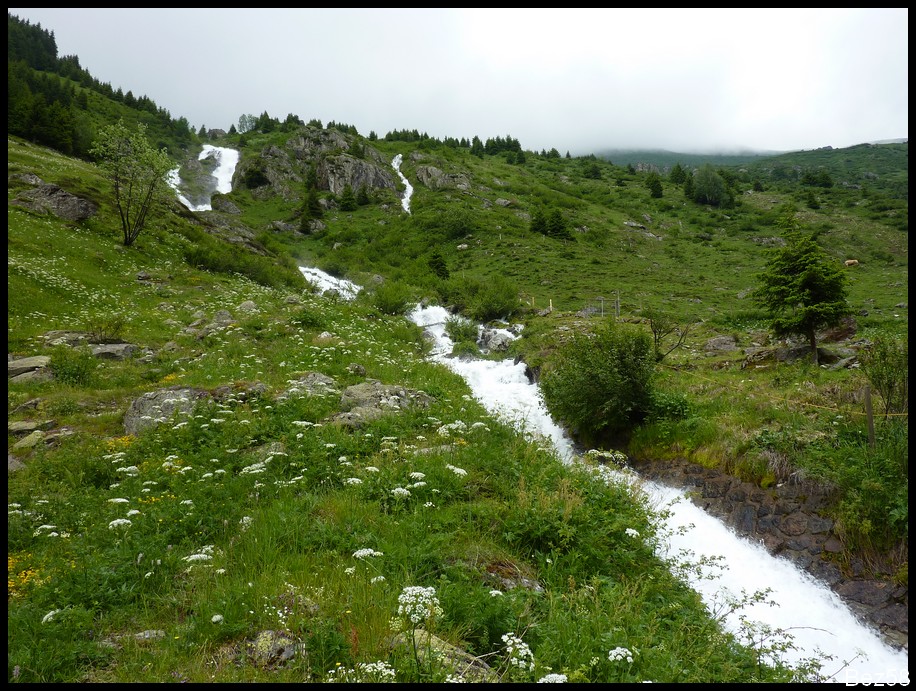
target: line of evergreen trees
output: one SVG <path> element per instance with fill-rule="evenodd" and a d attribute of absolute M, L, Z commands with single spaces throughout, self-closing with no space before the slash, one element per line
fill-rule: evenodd
<path fill-rule="evenodd" d="M 131 91 L 125 92 L 95 78 L 80 66 L 77 56 L 58 56 L 58 50 L 53 32 L 8 13 L 8 133 L 58 150 L 69 155 L 86 157 L 98 125 L 106 123 L 94 115 L 93 93 L 139 112 L 137 118 L 144 121 L 158 140 L 157 146 L 186 146 L 194 141 L 195 135 L 185 117 L 173 119 L 167 110 L 159 107 L 147 96 L 136 97 Z"/>

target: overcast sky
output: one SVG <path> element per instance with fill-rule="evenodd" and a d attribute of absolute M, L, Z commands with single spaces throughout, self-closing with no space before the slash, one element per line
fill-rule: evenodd
<path fill-rule="evenodd" d="M 242 114 L 267 112 L 283 121 L 287 114 L 354 125 L 362 135 L 412 128 L 439 138 L 514 136 L 526 150 L 556 149 L 576 155 L 616 148 L 655 148 L 683 152 L 751 149 L 784 152 L 908 137 L 908 8 L 868 9 L 144 9 L 8 9 L 9 13 L 53 31 L 60 55 L 76 55 L 93 77 L 137 96 L 146 95 L 176 118 L 185 116 L 193 127 L 228 129 Z"/>

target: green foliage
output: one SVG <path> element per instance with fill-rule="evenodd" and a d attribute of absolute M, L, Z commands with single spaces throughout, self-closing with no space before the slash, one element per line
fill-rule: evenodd
<path fill-rule="evenodd" d="M 59 346 L 52 350 L 50 368 L 56 380 L 66 385 L 78 387 L 87 387 L 92 385 L 95 379 L 98 362 L 88 347 L 73 348 L 66 346 Z"/>
<path fill-rule="evenodd" d="M 172 164 L 165 150 L 156 150 L 150 144 L 145 134 L 146 128 L 141 122 L 133 132 L 124 123 L 122 119 L 115 124 L 101 128 L 90 152 L 97 160 L 108 176 L 114 188 L 114 196 L 121 223 L 124 246 L 131 246 L 143 230 L 149 217 L 164 200 L 168 189 L 166 178 Z"/>
<path fill-rule="evenodd" d="M 319 330 L 324 328 L 327 322 L 326 316 L 321 311 L 309 306 L 303 306 L 296 311 L 290 318 L 290 323 L 312 330 Z"/>
<path fill-rule="evenodd" d="M 723 207 L 727 208 L 733 205 L 733 199 L 722 176 L 711 166 L 711 165 L 707 164 L 698 169 L 692 178 L 693 186 L 692 199 L 698 203 L 718 207 Z"/>
<path fill-rule="evenodd" d="M 583 176 L 589 179 L 600 180 L 602 177 L 602 173 L 600 165 L 596 162 L 593 161 L 586 164 L 583 170 Z"/>
<path fill-rule="evenodd" d="M 117 343 L 121 341 L 126 323 L 126 317 L 121 313 L 102 313 L 89 318 L 86 324 L 86 330 L 92 343 Z"/>
<path fill-rule="evenodd" d="M 650 308 L 644 311 L 644 317 L 648 321 L 653 340 L 653 348 L 657 362 L 661 362 L 667 355 L 683 345 L 690 331 L 690 325 L 681 323 L 671 314 L 656 308 Z M 676 339 L 673 344 L 664 342 L 670 335 L 675 335 Z"/>
<path fill-rule="evenodd" d="M 282 287 L 301 287 L 302 275 L 289 257 L 281 258 L 264 256 L 250 252 L 239 251 L 227 243 L 220 242 L 204 232 L 194 229 L 186 229 L 186 233 L 193 241 L 184 247 L 184 260 L 190 265 L 200 269 L 225 274 L 239 274 L 265 286 Z"/>
<path fill-rule="evenodd" d="M 447 263 L 440 251 L 436 250 L 429 258 L 428 263 L 430 270 L 439 278 L 443 280 L 449 279 L 450 273 Z"/>
<path fill-rule="evenodd" d="M 645 184 L 650 193 L 650 197 L 657 199 L 663 197 L 663 189 L 661 179 L 658 173 L 653 171 L 648 174 Z"/>
<path fill-rule="evenodd" d="M 354 211 L 358 208 L 358 204 L 356 196 L 350 184 L 349 183 L 345 185 L 340 198 L 340 207 L 342 211 L 348 211 L 346 212 Z"/>
<path fill-rule="evenodd" d="M 643 332 L 607 321 L 592 334 L 578 334 L 558 349 L 542 377 L 541 384 L 545 402 L 561 421 L 587 439 L 596 438 L 603 434 L 618 435 L 626 432 L 645 418 L 651 407 L 652 379 L 655 361 L 651 339 Z"/>
<path fill-rule="evenodd" d="M 372 304 L 382 313 L 390 315 L 403 315 L 411 305 L 416 304 L 410 285 L 400 281 L 386 281 L 376 287 L 372 294 Z"/>
<path fill-rule="evenodd" d="M 883 550 L 908 539 L 908 426 L 906 420 L 893 420 L 884 423 L 876 431 L 876 443 L 874 448 L 869 447 L 864 428 L 841 423 L 836 434 L 802 445 L 803 453 L 799 453 L 798 441 L 790 437 L 777 442 L 778 437 L 759 437 L 760 443 L 775 444 L 774 448 L 798 457 L 804 477 L 816 477 L 837 488 L 840 498 L 832 510 L 847 541 L 859 548 Z"/>
<path fill-rule="evenodd" d="M 476 323 L 470 320 L 461 317 L 457 315 L 453 315 L 447 319 L 445 327 L 446 333 L 451 340 L 457 344 L 465 342 L 476 343 L 478 336 L 478 327 Z"/>
<path fill-rule="evenodd" d="M 669 180 L 674 184 L 679 185 L 683 184 L 689 174 L 682 165 L 677 161 L 671 169 L 669 176 Z"/>
<path fill-rule="evenodd" d="M 648 456 L 676 453 L 706 461 L 736 456 L 748 434 L 768 421 L 781 430 L 802 419 L 795 438 L 826 439 L 821 450 L 797 443 L 791 457 L 815 480 L 837 486 L 837 523 L 855 545 L 886 544 L 907 532 L 906 433 L 878 429 L 883 458 L 858 452 L 862 431 L 838 437 L 803 405 L 847 407 L 854 372 L 788 367 L 744 370 L 701 354 L 703 340 L 723 330 L 756 342 L 764 312 L 747 310 L 739 297 L 760 265 L 772 205 L 790 195 L 767 175 L 767 195 L 752 195 L 735 213 L 650 201 L 639 183 L 615 188 L 583 176 L 581 160 L 530 153 L 525 166 L 507 165 L 502 156 L 471 157 L 469 145 L 440 147 L 427 136 L 423 153 L 475 180 L 474 196 L 417 186 L 413 218 L 378 203 L 310 237 L 280 237 L 252 272 L 220 256 L 189 213 L 179 213 L 149 233 L 139 252 L 124 253 L 104 233 L 117 219 L 110 210 L 79 226 L 9 207 L 9 351 L 31 353 L 40 333 L 74 323 L 73 305 L 91 305 L 93 314 L 121 311 L 130 286 L 131 340 L 155 347 L 176 341 L 153 362 L 106 363 L 80 390 L 60 382 L 10 383 L 10 410 L 39 394 L 45 412 L 75 430 L 70 442 L 33 450 L 24 469 L 9 475 L 8 503 L 22 503 L 23 515 L 10 515 L 9 668 L 19 681 L 107 682 L 293 682 L 325 680 L 328 669 L 368 662 L 380 649 L 396 664 L 402 653 L 387 653 L 395 595 L 405 584 L 436 584 L 447 597 L 440 633 L 499 665 L 506 631 L 523 634 L 539 664 L 579 681 L 786 681 L 710 619 L 698 596 L 678 582 L 641 539 L 627 541 L 626 527 L 651 536 L 637 497 L 605 495 L 604 482 L 591 483 L 482 411 L 457 376 L 424 360 L 421 330 L 360 298 L 352 303 L 304 294 L 296 305 L 284 299 L 302 288 L 302 275 L 277 253 L 281 247 L 344 273 L 358 269 L 457 295 L 466 312 L 496 274 L 522 286 L 528 304 L 557 307 L 548 317 L 531 317 L 523 333 L 559 339 L 591 322 L 574 313 L 597 293 L 619 290 L 624 315 L 661 305 L 683 324 L 704 320 L 665 377 L 666 394 L 652 390 L 645 414 L 659 441 Z M 872 311 L 859 325 L 870 340 L 877 331 L 906 328 L 893 314 L 906 273 L 905 203 L 838 184 L 821 194 L 822 242 L 841 255 L 895 260 L 857 273 L 852 298 Z M 339 395 L 281 395 L 302 372 L 322 372 L 341 382 L 355 379 L 346 367 L 356 359 L 378 380 L 423 389 L 435 397 L 430 410 L 391 416 L 354 433 L 323 422 L 339 411 Z M 137 438 L 123 438 L 122 414 L 129 399 L 171 384 L 235 392 L 223 402 Z M 30 172 L 92 199 L 104 188 L 95 168 L 9 137 L 10 198 L 26 187 L 16 174 Z M 449 209 L 463 209 L 476 237 L 472 250 L 448 255 L 451 279 L 434 283 L 426 261 L 445 239 L 441 218 Z M 299 202 L 241 188 L 230 193 L 251 228 L 296 215 Z M 244 654 L 250 636 L 267 629 L 288 631 L 301 653 L 286 665 L 260 667 Z M 574 244 L 531 234 L 518 209 L 556 208 L 585 230 Z M 199 340 L 175 326 L 251 298 L 263 311 Z M 514 588 L 495 598 L 484 582 L 499 575 L 523 573 L 545 589 Z M 86 607 L 62 633 L 41 622 L 47 611 Z M 106 501 L 120 495 L 141 511 L 127 533 L 107 528 L 129 508 Z M 661 243 L 621 226 L 645 213 L 665 237 Z M 218 275 L 181 261 L 188 243 L 201 246 Z M 606 652 L 623 644 L 640 650 L 633 664 L 610 665 Z M 431 434 L 438 420 L 468 423 L 446 443 Z M 250 132 L 248 145 L 282 144 L 286 124 L 270 135 Z M 185 562 L 183 558 L 213 544 L 212 569 Z M 254 380 L 267 384 L 270 398 L 235 396 Z M 532 338 L 525 358 L 547 360 L 552 347 Z M 257 283 L 248 280 L 271 265 L 286 281 Z M 350 556 L 367 545 L 385 553 L 371 564 Z M 424 682 L 415 669 L 398 665 L 399 681 Z M 165 630 L 162 641 L 133 641 L 141 630 Z M 34 535 L 41 524 L 57 524 L 61 538 Z M 416 484 L 407 500 L 392 498 L 391 487 Z M 124 281 L 142 269 L 163 279 L 155 282 Z M 405 144 L 378 142 L 387 160 Z M 260 474 L 241 473 L 269 456 Z M 467 478 L 446 469 L 444 462 L 466 469 Z M 240 245 L 226 245 L 232 254 L 251 254 Z M 709 241 L 686 245 L 702 231 Z M 424 487 L 408 473 L 425 472 Z M 611 180 L 628 174 L 608 168 Z"/>
<path fill-rule="evenodd" d="M 461 275 L 442 282 L 439 287 L 439 292 L 444 303 L 451 305 L 471 319 L 478 322 L 485 322 L 495 319 L 511 317 L 520 308 L 518 288 L 513 282 L 501 275 L 485 280 L 481 280 Z"/>
<path fill-rule="evenodd" d="M 684 393 L 674 393 L 653 389 L 650 393 L 650 403 L 648 415 L 649 420 L 655 422 L 665 420 L 683 420 L 691 416 L 694 408 Z"/>
<path fill-rule="evenodd" d="M 754 301 L 767 311 L 773 331 L 778 335 L 800 334 L 806 337 L 811 349 L 813 362 L 817 363 L 817 348 L 815 332 L 822 327 L 835 325 L 851 311 L 847 301 L 846 275 L 829 258 L 825 251 L 819 247 L 812 237 L 800 231 L 794 218 L 791 214 L 783 220 L 786 245 L 774 251 L 764 270 L 758 277 L 759 285 L 753 294 Z"/>
<path fill-rule="evenodd" d="M 254 189 L 271 184 L 263 166 L 260 162 L 255 162 L 248 167 L 240 177 L 243 184 L 249 189 Z"/>
<path fill-rule="evenodd" d="M 908 342 L 882 336 L 877 336 L 871 345 L 859 353 L 860 366 L 871 384 L 881 397 L 885 420 L 889 415 L 906 415 L 908 411 Z"/>

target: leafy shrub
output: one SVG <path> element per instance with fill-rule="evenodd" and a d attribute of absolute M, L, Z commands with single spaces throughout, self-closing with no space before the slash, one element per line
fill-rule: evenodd
<path fill-rule="evenodd" d="M 52 351 L 50 366 L 52 373 L 57 381 L 74 386 L 88 386 L 92 384 L 97 366 L 96 360 L 88 348 L 72 348 L 65 346 L 61 346 Z"/>
<path fill-rule="evenodd" d="M 477 324 L 459 316 L 448 317 L 445 327 L 446 333 L 452 341 L 456 343 L 469 341 L 473 343 L 476 342 L 478 335 L 478 328 Z"/>
<path fill-rule="evenodd" d="M 102 314 L 88 319 L 86 323 L 86 328 L 92 343 L 116 343 L 121 341 L 126 320 L 124 316 L 120 314 Z"/>
<path fill-rule="evenodd" d="M 556 352 L 540 381 L 545 402 L 556 417 L 588 439 L 604 434 L 619 434 L 645 419 L 652 406 L 651 381 L 654 370 L 653 342 L 647 333 L 609 322 L 603 325 L 593 334 L 578 334 Z"/>
<path fill-rule="evenodd" d="M 320 312 L 308 307 L 302 307 L 289 318 L 291 323 L 302 327 L 316 330 L 324 327 L 326 322 L 326 317 Z"/>
<path fill-rule="evenodd" d="M 480 351 L 475 342 L 469 341 L 461 341 L 455 343 L 452 349 L 452 355 L 460 358 L 463 356 L 467 356 L 471 358 L 476 358 L 480 356 Z"/>
<path fill-rule="evenodd" d="M 380 311 L 386 314 L 393 315 L 400 315 L 405 313 L 408 307 L 413 302 L 411 289 L 408 285 L 399 281 L 388 281 L 378 286 L 375 290 L 372 296 L 372 304 Z"/>
<path fill-rule="evenodd" d="M 864 438 L 864 432 L 858 428 L 841 429 L 836 439 L 819 441 L 810 445 L 807 452 L 799 460 L 806 473 L 832 482 L 840 492 L 834 510 L 839 530 L 850 545 L 883 549 L 899 541 L 908 541 L 908 423 L 894 420 L 882 424 L 877 432 L 875 448 L 869 447 Z"/>
<path fill-rule="evenodd" d="M 483 284 L 477 293 L 472 299 L 469 306 L 470 316 L 477 321 L 484 322 L 499 318 L 507 318 L 513 315 L 519 306 L 519 292 L 516 286 L 507 279 L 500 277 L 496 277 L 487 284 Z"/>
<path fill-rule="evenodd" d="M 871 347 L 861 352 L 860 356 L 861 366 L 871 384 L 881 396 L 885 418 L 891 414 L 902 414 L 908 412 L 908 346 L 906 342 L 880 337 L 875 339 Z"/>
<path fill-rule="evenodd" d="M 688 418 L 691 413 L 691 407 L 690 403 L 685 395 L 678 393 L 671 393 L 652 390 L 650 393 L 650 407 L 648 413 L 648 418 L 654 421 L 663 420 L 682 420 Z"/>

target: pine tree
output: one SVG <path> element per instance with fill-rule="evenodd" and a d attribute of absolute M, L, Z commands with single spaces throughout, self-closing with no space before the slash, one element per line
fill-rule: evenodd
<path fill-rule="evenodd" d="M 779 223 L 784 229 L 783 234 L 787 241 L 785 246 L 776 250 L 759 277 L 760 286 L 752 294 L 753 300 L 769 314 L 771 328 L 777 336 L 802 335 L 808 339 L 814 365 L 818 363 L 816 332 L 820 328 L 837 325 L 850 311 L 847 299 L 846 276 L 809 234 L 802 232 L 794 217 L 794 212 L 784 216 Z"/>
<path fill-rule="evenodd" d="M 348 182 L 341 193 L 340 206 L 341 210 L 346 211 L 355 211 L 358 207 L 357 199 L 351 186 Z"/>
<path fill-rule="evenodd" d="M 659 174 L 653 171 L 649 173 L 646 179 L 646 186 L 649 191 L 652 198 L 661 198 L 663 195 L 663 187 Z"/>

